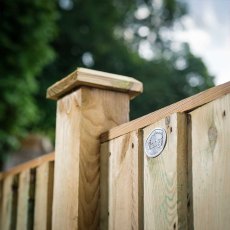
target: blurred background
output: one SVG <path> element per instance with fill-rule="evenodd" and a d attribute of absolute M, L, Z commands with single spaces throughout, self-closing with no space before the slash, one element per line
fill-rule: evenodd
<path fill-rule="evenodd" d="M 226 0 L 187 0 L 121 0 L 16 0 L 12 1 L 2 0 L 0 4 L 0 50 L 1 54 L 0 71 L 0 154 L 1 168 L 8 168 L 13 165 L 51 151 L 54 145 L 56 103 L 45 98 L 47 88 L 54 83 L 67 75 L 78 67 L 85 67 L 134 77 L 143 82 L 145 92 L 131 103 L 131 119 L 136 118 L 211 87 L 216 83 L 222 83 L 229 80 L 228 60 L 230 60 L 229 30 L 230 14 L 229 15 L 230 1 Z"/>

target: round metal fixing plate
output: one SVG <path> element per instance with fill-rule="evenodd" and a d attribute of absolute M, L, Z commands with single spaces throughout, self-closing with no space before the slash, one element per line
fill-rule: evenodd
<path fill-rule="evenodd" d="M 145 141 L 144 146 L 145 152 L 148 157 L 155 157 L 159 156 L 164 149 L 166 144 L 167 139 L 167 135 L 165 129 L 161 128 L 155 128 L 149 135 Z"/>

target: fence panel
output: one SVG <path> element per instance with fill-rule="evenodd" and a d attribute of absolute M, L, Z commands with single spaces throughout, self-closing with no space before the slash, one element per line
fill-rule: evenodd
<path fill-rule="evenodd" d="M 194 229 L 199 230 L 212 230 L 219 229 L 226 230 L 230 228 L 230 149 L 230 94 L 229 94 L 221 98 L 199 108 L 191 112 L 190 139 L 191 144 L 190 145 L 192 182 L 193 202 Z"/>

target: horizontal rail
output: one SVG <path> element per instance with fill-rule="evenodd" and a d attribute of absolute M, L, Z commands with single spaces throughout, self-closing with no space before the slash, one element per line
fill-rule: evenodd
<path fill-rule="evenodd" d="M 31 168 L 34 168 L 46 162 L 53 161 L 54 161 L 55 157 L 55 153 L 53 151 L 52 153 L 46 154 L 44 155 L 27 162 L 19 165 L 12 168 L 7 171 L 0 173 L 0 180 L 5 178 L 6 177 L 10 175 L 14 175 Z"/>
<path fill-rule="evenodd" d="M 101 141 L 102 143 L 120 136 L 147 126 L 160 120 L 167 116 L 168 116 L 174 113 L 191 111 L 218 98 L 227 94 L 230 93 L 230 82 L 228 82 L 221 85 L 214 87 L 195 95 L 168 106 L 156 111 L 142 117 L 121 125 L 113 128 L 106 132 L 101 135 Z"/>

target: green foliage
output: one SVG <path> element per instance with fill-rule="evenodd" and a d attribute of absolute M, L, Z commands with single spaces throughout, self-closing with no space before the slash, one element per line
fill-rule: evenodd
<path fill-rule="evenodd" d="M 131 117 L 135 118 L 146 114 L 187 97 L 213 86 L 213 78 L 209 73 L 201 58 L 194 56 L 190 50 L 188 44 L 178 42 L 173 40 L 174 24 L 181 25 L 181 19 L 186 13 L 186 7 L 182 2 L 175 0 L 171 0 L 153 1 L 147 0 L 137 5 L 135 13 L 130 12 L 121 31 L 125 34 L 127 31 L 131 34 L 131 38 L 125 39 L 126 44 L 133 50 L 140 51 L 142 44 L 147 45 L 150 56 L 145 57 L 149 60 L 143 62 L 135 71 L 132 76 L 135 76 L 144 83 L 144 93 L 132 102 Z M 148 31 L 144 33 L 140 31 L 143 28 Z M 142 15 L 137 13 L 142 9 Z"/>
<path fill-rule="evenodd" d="M 174 54 L 171 60 L 160 59 L 143 64 L 141 71 L 145 74 L 143 78 L 138 78 L 144 82 L 144 90 L 143 94 L 136 98 L 132 103 L 132 110 L 135 111 L 131 114 L 133 118 L 139 117 L 173 103 L 192 95 L 200 92 L 208 88 L 213 86 L 213 78 L 209 74 L 204 64 L 201 59 L 196 57 L 192 55 L 187 45 L 184 45 L 183 53 Z M 178 61 L 186 63 L 182 68 L 178 68 Z"/>
<path fill-rule="evenodd" d="M 79 66 L 131 76 L 140 79 L 144 84 L 144 93 L 132 102 L 131 117 L 135 118 L 153 111 L 159 108 L 169 104 L 213 86 L 213 79 L 209 74 L 204 64 L 201 59 L 194 56 L 190 51 L 188 45 L 184 44 L 179 44 L 179 49 L 175 52 L 173 48 L 174 43 L 164 34 L 173 28 L 174 23 L 180 22 L 180 18 L 186 13 L 186 9 L 185 5 L 175 0 L 162 0 L 162 5 L 156 3 L 161 1 L 142 1 L 138 4 L 128 0 L 122 1 L 118 0 L 100 1 L 87 0 L 69 1 L 62 0 L 61 2 L 70 3 L 64 6 L 60 4 L 59 11 L 61 16 L 59 22 L 59 35 L 55 41 L 54 46 L 58 55 L 55 61 L 45 69 L 42 75 L 42 85 L 38 99 L 42 106 L 46 108 L 43 114 L 43 118 L 49 121 L 42 124 L 45 130 L 55 126 L 53 117 L 55 117 L 55 103 L 48 101 L 44 103 L 43 97 L 48 86 L 65 76 Z M 138 53 L 140 46 L 143 41 L 149 43 L 150 49 L 154 55 L 153 59 L 146 60 L 140 57 Z M 137 18 L 137 11 L 141 8 L 146 8 L 147 12 L 146 16 L 141 18 Z M 149 35 L 143 36 L 138 33 L 139 29 L 144 26 L 149 28 Z M 128 30 L 131 34 L 131 38 L 125 38 Z"/>
<path fill-rule="evenodd" d="M 39 120 L 39 111 L 34 100 L 34 96 L 38 89 L 38 83 L 35 78 L 41 71 L 44 66 L 54 58 L 54 53 L 49 43 L 53 39 L 56 32 L 56 27 L 55 23 L 57 16 L 56 7 L 54 1 L 38 0 L 28 1 L 30 0 L 16 0 L 12 1 L 4 0 L 0 4 L 1 11 L 0 14 L 0 51 L 1 55 L 0 70 L 0 121 L 1 125 L 0 136 L 0 148 L 1 158 L 3 158 L 5 152 L 17 147 L 19 138 L 24 135 L 30 126 Z"/>

